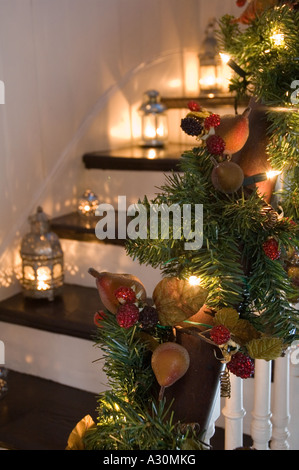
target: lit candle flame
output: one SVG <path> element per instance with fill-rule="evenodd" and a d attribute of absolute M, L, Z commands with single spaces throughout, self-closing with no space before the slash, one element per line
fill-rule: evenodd
<path fill-rule="evenodd" d="M 155 159 L 157 155 L 157 153 L 155 149 L 149 149 L 148 154 L 148 158 L 151 159 Z"/>
<path fill-rule="evenodd" d="M 48 281 L 51 279 L 51 275 L 50 271 L 48 267 L 39 267 L 37 271 L 37 281 L 38 281 L 37 285 L 37 289 L 41 291 L 47 290 L 51 287 L 50 286 L 47 282 L 44 281 Z"/>
<path fill-rule="evenodd" d="M 41 291 L 44 291 L 49 289 L 50 288 L 49 284 L 48 284 L 43 281 L 38 281 L 37 289 Z"/>
<path fill-rule="evenodd" d="M 145 136 L 148 138 L 155 138 L 156 136 L 156 129 L 153 127 L 149 125 L 148 124 L 145 130 Z"/>

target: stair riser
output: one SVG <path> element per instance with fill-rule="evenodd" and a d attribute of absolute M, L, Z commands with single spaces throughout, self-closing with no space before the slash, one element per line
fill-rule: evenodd
<path fill-rule="evenodd" d="M 133 260 L 127 256 L 124 248 L 119 246 L 99 243 L 95 236 L 95 242 L 93 243 L 70 240 L 60 240 L 64 254 L 65 264 L 65 282 L 68 283 L 82 285 L 88 287 L 95 287 L 95 281 L 93 277 L 88 274 L 88 269 L 92 267 L 99 271 L 104 271 L 116 273 L 122 273 L 133 274 L 142 281 L 146 288 L 148 297 L 151 297 L 154 288 L 161 278 L 161 274 L 158 269 L 154 269 L 148 266 L 141 266 L 138 262 Z"/>
<path fill-rule="evenodd" d="M 111 204 L 116 208 L 117 206 L 118 196 L 126 196 L 128 205 L 138 203 L 139 200 L 142 200 L 145 195 L 150 199 L 154 198 L 158 190 L 158 188 L 165 184 L 165 174 L 161 172 L 154 172 L 148 171 L 144 172 L 140 171 L 105 170 L 89 170 L 85 172 L 85 181 L 86 189 L 89 188 L 97 194 L 100 203 L 106 203 Z"/>
<path fill-rule="evenodd" d="M 101 350 L 95 347 L 92 341 L 61 335 L 26 327 L 0 322 L 1 338 L 5 346 L 5 366 L 9 369 L 31 375 L 36 376 L 57 382 L 62 384 L 98 394 L 98 393 L 107 389 L 107 381 L 106 376 L 102 370 Z"/>

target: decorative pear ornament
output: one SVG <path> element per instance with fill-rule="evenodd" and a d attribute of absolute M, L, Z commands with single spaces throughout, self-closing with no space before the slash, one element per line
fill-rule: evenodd
<path fill-rule="evenodd" d="M 239 165 L 229 160 L 224 161 L 219 163 L 216 162 L 211 175 L 213 186 L 214 184 L 215 189 L 227 194 L 231 194 L 239 190 L 243 183 L 244 179 L 244 175 L 243 171 Z"/>
<path fill-rule="evenodd" d="M 173 385 L 178 380 L 186 374 L 190 364 L 190 359 L 188 351 L 182 346 L 174 342 L 166 342 L 159 345 L 154 351 L 152 355 L 151 364 L 152 368 L 158 382 L 161 387 L 159 398 L 160 400 L 163 396 L 165 388 Z"/>
<path fill-rule="evenodd" d="M 240 115 L 236 115 L 230 114 L 221 116 L 220 124 L 215 130 L 215 134 L 221 137 L 225 143 L 225 147 L 224 154 L 228 154 L 231 155 L 241 150 L 245 144 L 249 136 L 249 117 L 251 110 L 250 106 Z"/>
<path fill-rule="evenodd" d="M 118 274 L 106 272 L 99 273 L 94 268 L 90 268 L 88 272 L 94 277 L 96 278 L 96 285 L 102 302 L 106 309 L 115 314 L 116 314 L 120 305 L 118 300 L 115 295 L 116 290 L 121 287 L 128 287 L 132 288 L 135 292 L 137 300 L 146 301 L 146 291 L 144 286 L 140 280 L 136 277 L 132 275 L 128 274 Z"/>

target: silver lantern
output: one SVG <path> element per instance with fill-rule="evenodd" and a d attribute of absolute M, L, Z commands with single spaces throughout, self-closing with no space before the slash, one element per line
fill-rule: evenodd
<path fill-rule="evenodd" d="M 38 207 L 36 213 L 29 217 L 31 231 L 25 235 L 22 241 L 20 253 L 22 260 L 22 276 L 21 280 L 24 296 L 37 299 L 45 298 L 49 300 L 53 300 L 55 296 L 60 294 L 63 285 L 64 277 L 63 254 L 58 236 L 54 233 L 50 231 L 50 226 L 48 218 L 43 211 L 41 207 Z"/>
<path fill-rule="evenodd" d="M 216 20 L 212 19 L 208 24 L 206 31 L 206 35 L 202 44 L 199 55 L 200 71 L 199 87 L 200 85 L 200 93 L 204 95 L 210 95 L 211 98 L 216 94 L 226 93 L 227 94 L 229 90 L 229 81 L 232 75 L 229 67 L 221 57 L 219 53 L 219 48 L 216 33 Z"/>
<path fill-rule="evenodd" d="M 166 106 L 161 101 L 160 94 L 155 90 L 149 90 L 144 95 L 144 100 L 139 110 L 142 121 L 142 145 L 145 147 L 163 147 L 168 139 L 168 121 L 166 112 L 167 110 Z"/>
<path fill-rule="evenodd" d="M 8 370 L 4 367 L 0 366 L 0 399 L 4 397 L 7 393 L 8 391 L 8 387 L 7 380 Z"/>
<path fill-rule="evenodd" d="M 87 189 L 79 200 L 78 205 L 78 210 L 79 214 L 86 216 L 94 216 L 96 210 L 99 205 L 99 200 L 97 195 L 89 189 Z"/>

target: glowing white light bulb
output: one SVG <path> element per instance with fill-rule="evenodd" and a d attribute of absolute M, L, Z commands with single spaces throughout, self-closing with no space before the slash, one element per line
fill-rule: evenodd
<path fill-rule="evenodd" d="M 284 46 L 285 42 L 285 39 L 284 34 L 276 30 L 275 30 L 271 36 L 270 38 L 274 43 L 275 46 Z"/>
<path fill-rule="evenodd" d="M 230 56 L 229 55 L 224 53 L 220 53 L 221 60 L 222 60 L 224 64 L 227 64 L 229 62 L 230 58 Z"/>
<path fill-rule="evenodd" d="M 268 180 L 273 178 L 281 174 L 281 171 L 269 170 L 271 171 L 269 171 L 266 173 L 267 177 Z"/>
<path fill-rule="evenodd" d="M 189 284 L 192 286 L 196 286 L 200 285 L 201 280 L 200 277 L 194 276 L 190 276 L 188 280 Z"/>

